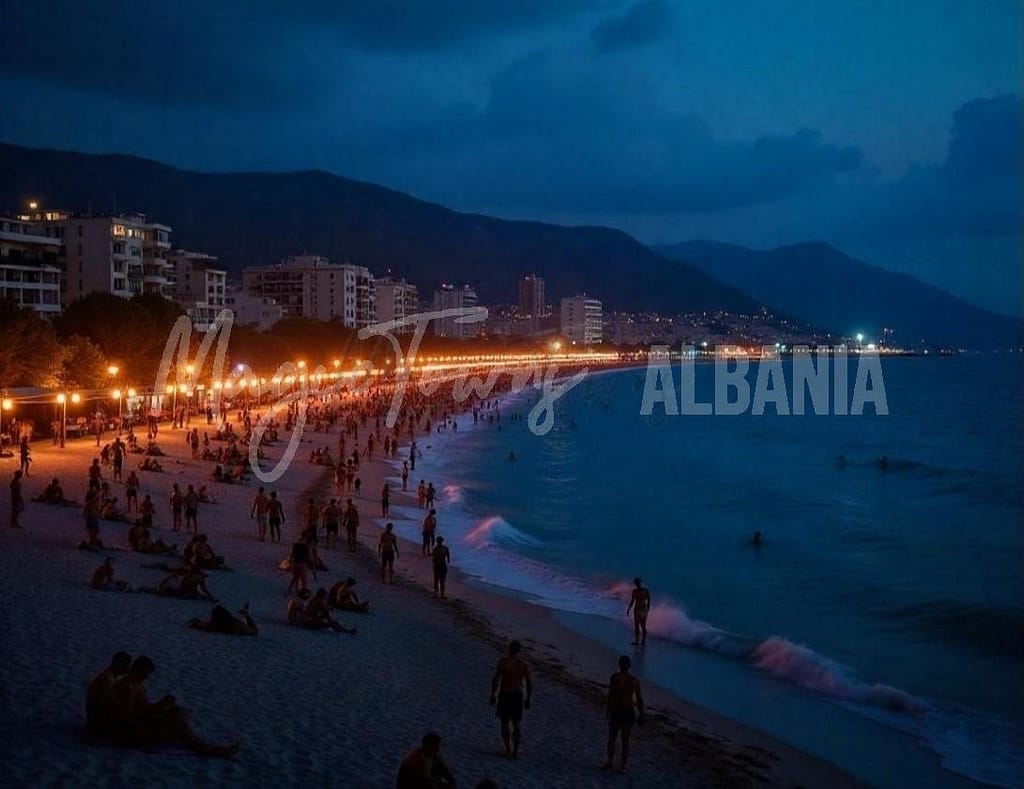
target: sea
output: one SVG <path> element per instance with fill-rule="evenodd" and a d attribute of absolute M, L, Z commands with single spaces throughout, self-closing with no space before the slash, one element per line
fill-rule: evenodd
<path fill-rule="evenodd" d="M 439 490 L 439 531 L 452 547 L 452 562 L 483 587 L 552 609 L 563 624 L 632 657 L 636 674 L 663 688 L 837 765 L 875 787 L 1024 786 L 1024 597 L 1022 356 L 1005 354 L 887 357 L 880 361 L 888 413 L 778 415 L 770 404 L 763 415 L 672 416 L 658 405 L 648 417 L 640 414 L 647 369 L 637 368 L 593 373 L 556 402 L 554 426 L 545 436 L 534 435 L 526 415 L 539 397 L 533 387 L 503 400 L 498 421 L 492 411 L 424 439 L 413 479 L 433 481 Z M 625 612 L 633 577 L 640 576 L 654 600 L 646 648 L 631 647 L 632 625 Z M 696 364 L 696 401 L 714 402 L 714 365 Z M 845 379 L 851 391 L 856 379 L 856 356 Z M 792 397 L 792 365 L 783 363 L 786 385 Z M 753 364 L 747 377 L 753 389 L 759 366 Z M 415 525 L 405 525 L 406 536 L 417 540 Z"/>

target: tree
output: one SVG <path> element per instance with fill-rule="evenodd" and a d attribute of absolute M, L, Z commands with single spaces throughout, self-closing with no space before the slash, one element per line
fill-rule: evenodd
<path fill-rule="evenodd" d="M 85 337 L 74 335 L 63 342 L 61 349 L 60 379 L 64 388 L 81 388 L 92 389 L 101 386 L 107 376 L 107 359 L 97 345 Z"/>
<path fill-rule="evenodd" d="M 48 386 L 53 384 L 62 358 L 60 346 L 54 327 L 34 310 L 20 306 L 7 299 L 1 299 L 0 304 L 0 386 Z"/>

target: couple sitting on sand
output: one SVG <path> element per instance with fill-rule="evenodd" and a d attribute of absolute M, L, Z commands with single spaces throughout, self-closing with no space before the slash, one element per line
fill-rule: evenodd
<path fill-rule="evenodd" d="M 231 758 L 238 752 L 238 741 L 228 746 L 214 746 L 206 743 L 194 733 L 189 725 L 187 712 L 178 706 L 173 696 L 168 695 L 156 702 L 148 702 L 145 683 L 155 669 L 155 665 L 150 658 L 141 655 L 133 660 L 128 653 L 118 652 L 113 657 L 109 666 L 99 673 L 89 682 L 86 701 L 87 729 L 89 739 L 99 743 L 146 749 L 152 749 L 161 746 L 181 746 L 207 757 Z"/>
<path fill-rule="evenodd" d="M 344 581 L 340 581 L 333 585 L 329 591 L 327 600 L 330 608 L 357 613 L 368 613 L 369 602 L 360 600 L 354 590 L 357 581 L 353 577 L 348 577 Z"/>
<path fill-rule="evenodd" d="M 169 546 L 159 539 L 155 541 L 152 539 L 150 531 L 142 522 L 138 522 L 128 530 L 127 539 L 130 546 L 133 551 L 150 554 L 167 553 L 173 553 L 176 549 L 175 545 Z"/>
<path fill-rule="evenodd" d="M 224 557 L 216 555 L 208 542 L 207 535 L 195 533 L 183 550 L 183 559 L 190 564 L 197 563 L 201 569 L 215 570 L 224 569 Z"/>
<path fill-rule="evenodd" d="M 328 601 L 327 590 L 320 588 L 312 600 L 310 590 L 303 588 L 288 602 L 287 617 L 290 624 L 307 629 L 319 630 L 329 628 L 337 632 L 355 633 L 356 629 L 347 627 L 332 618 Z"/>
<path fill-rule="evenodd" d="M 51 481 L 44 489 L 42 493 L 32 499 L 35 502 L 53 505 L 77 507 L 81 505 L 77 502 L 66 499 L 58 478 L 54 477 Z"/>

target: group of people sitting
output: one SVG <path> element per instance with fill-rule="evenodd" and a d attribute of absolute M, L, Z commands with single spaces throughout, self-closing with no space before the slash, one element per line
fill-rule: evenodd
<path fill-rule="evenodd" d="M 309 464 L 324 465 L 333 467 L 335 464 L 331 455 L 329 448 L 325 446 L 322 448 L 317 448 L 312 451 L 309 458 Z"/>
<path fill-rule="evenodd" d="M 245 475 L 247 466 L 243 464 L 236 465 L 231 469 L 224 468 L 220 463 L 215 468 L 211 475 L 211 480 L 217 482 L 229 484 L 234 483 L 245 483 L 247 480 Z"/>
<path fill-rule="evenodd" d="M 149 750 L 163 746 L 179 746 L 208 757 L 231 758 L 238 752 L 239 741 L 225 746 L 217 746 L 206 743 L 191 730 L 186 710 L 180 707 L 173 696 L 168 695 L 155 702 L 148 701 L 145 683 L 157 666 L 150 658 L 141 655 L 133 660 L 126 652 L 118 652 L 113 657 L 109 665 L 89 681 L 86 697 L 86 734 L 89 740 L 99 743 Z"/>
<path fill-rule="evenodd" d="M 163 468 L 161 464 L 151 457 L 146 456 L 140 464 L 139 468 L 143 471 L 158 472 L 163 472 Z"/>

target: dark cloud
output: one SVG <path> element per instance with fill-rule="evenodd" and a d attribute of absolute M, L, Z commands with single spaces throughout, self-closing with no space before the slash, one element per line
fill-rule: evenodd
<path fill-rule="evenodd" d="M 598 48 L 606 51 L 623 49 L 646 44 L 661 38 L 670 30 L 671 20 L 671 12 L 664 0 L 643 0 L 630 8 L 624 15 L 603 20 L 593 30 L 592 37 Z"/>
<path fill-rule="evenodd" d="M 940 164 L 912 167 L 901 180 L 867 197 L 869 215 L 874 217 L 876 224 L 905 233 L 933 235 L 1019 236 L 1024 215 L 1022 192 L 1022 152 L 1024 104 L 1019 96 L 1002 95 L 993 98 L 979 99 L 966 103 L 954 113 L 949 146 L 945 160 Z"/>

